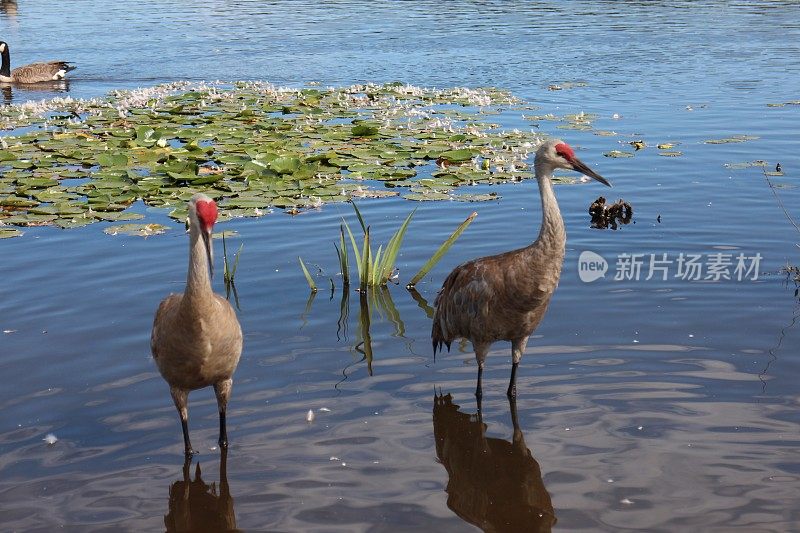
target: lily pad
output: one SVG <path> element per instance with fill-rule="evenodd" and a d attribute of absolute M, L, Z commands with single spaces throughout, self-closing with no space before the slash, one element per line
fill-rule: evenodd
<path fill-rule="evenodd" d="M 449 150 L 444 152 L 439 155 L 439 159 L 447 162 L 456 164 L 470 161 L 478 154 L 477 150 L 466 148 L 461 148 L 463 149 Z"/>
<path fill-rule="evenodd" d="M 413 192 L 402 195 L 405 200 L 421 201 L 427 201 L 448 200 L 452 198 L 449 194 L 438 192 Z"/>
<path fill-rule="evenodd" d="M 758 139 L 758 136 L 748 135 L 735 135 L 730 137 L 717 139 L 710 139 L 703 142 L 706 144 L 716 144 L 739 143 Z"/>
<path fill-rule="evenodd" d="M 159 224 L 150 223 L 152 224 L 123 224 L 110 226 L 104 229 L 104 233 L 111 235 L 118 235 L 141 236 L 146 237 L 165 233 L 169 228 L 169 227 Z"/>
<path fill-rule="evenodd" d="M 23 236 L 25 233 L 20 230 L 13 228 L 4 227 L 0 227 L 0 239 L 10 238 Z"/>
<path fill-rule="evenodd" d="M 501 197 L 495 193 L 488 193 L 484 194 L 457 194 L 452 196 L 452 199 L 456 201 L 469 202 L 481 202 L 499 200 Z"/>
<path fill-rule="evenodd" d="M 732 163 L 728 163 L 724 164 L 724 167 L 733 170 L 737 170 L 750 168 L 755 167 L 767 167 L 767 162 L 763 160 L 754 160 L 756 161 L 742 162 Z"/>
<path fill-rule="evenodd" d="M 633 153 L 625 151 L 616 150 L 612 150 L 603 154 L 605 157 L 618 158 L 622 158 L 633 157 L 634 155 Z"/>

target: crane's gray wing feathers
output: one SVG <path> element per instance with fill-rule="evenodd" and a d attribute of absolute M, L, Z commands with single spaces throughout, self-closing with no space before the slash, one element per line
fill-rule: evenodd
<path fill-rule="evenodd" d="M 488 313 L 491 303 L 495 298 L 495 283 L 486 278 L 488 271 L 477 261 L 472 261 L 455 268 L 446 279 L 435 301 L 435 311 L 432 332 L 432 340 L 435 354 L 437 349 L 441 350 L 443 343 L 449 349 L 452 341 L 457 338 L 466 335 L 469 325 L 484 318 Z"/>

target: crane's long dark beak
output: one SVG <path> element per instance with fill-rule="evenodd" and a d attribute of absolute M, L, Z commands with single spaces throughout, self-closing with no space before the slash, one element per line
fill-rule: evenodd
<path fill-rule="evenodd" d="M 607 186 L 612 187 L 611 183 L 594 171 L 589 167 L 577 158 L 574 158 L 570 161 L 573 166 L 574 170 L 594 179 Z"/>
<path fill-rule="evenodd" d="M 208 263 L 211 276 L 213 280 L 214 269 L 213 258 L 213 250 L 211 232 L 202 231 L 201 235 L 203 239 L 207 254 Z"/>

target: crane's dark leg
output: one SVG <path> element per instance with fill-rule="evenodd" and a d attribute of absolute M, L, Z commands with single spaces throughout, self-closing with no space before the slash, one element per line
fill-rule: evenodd
<path fill-rule="evenodd" d="M 516 398 L 516 375 L 517 369 L 528 340 L 527 336 L 520 339 L 516 339 L 512 341 L 512 366 L 511 375 L 507 392 L 507 396 L 510 398 Z"/>
<path fill-rule="evenodd" d="M 190 467 L 192 460 L 192 455 L 185 455 L 184 463 L 182 471 L 183 477 L 183 488 L 184 490 L 182 495 L 184 501 L 188 501 L 189 497 L 191 484 L 190 473 Z M 172 489 L 169 490 L 172 492 Z"/>
<path fill-rule="evenodd" d="M 475 396 L 480 399 L 482 396 L 482 382 L 483 364 L 479 364 L 478 368 L 477 385 L 475 393 Z"/>
<path fill-rule="evenodd" d="M 227 448 L 228 444 L 226 425 L 226 411 L 228 399 L 230 395 L 232 387 L 232 380 L 231 378 L 215 383 L 214 388 L 217 400 L 219 413 L 219 427 L 220 427 L 218 443 L 223 448 Z"/>
<path fill-rule="evenodd" d="M 519 430 L 520 428 L 518 420 L 516 401 L 516 397 L 508 397 L 510 412 L 512 421 L 512 425 L 515 431 Z"/>
<path fill-rule="evenodd" d="M 508 398 L 513 430 L 512 442 L 514 446 L 520 446 L 524 449 L 525 448 L 524 441 L 524 437 L 520 428 L 518 419 L 516 402 L 516 398 L 510 395 Z"/>
<path fill-rule="evenodd" d="M 185 456 L 190 457 L 196 453 L 193 449 L 190 441 L 188 425 L 188 391 L 181 389 L 171 387 L 170 391 L 175 404 L 180 416 L 183 434 L 185 449 Z"/>
<path fill-rule="evenodd" d="M 511 399 L 516 399 L 516 373 L 518 366 L 517 362 L 512 363 L 511 375 L 507 392 L 507 396 Z"/>
<path fill-rule="evenodd" d="M 478 370 L 477 385 L 475 394 L 477 401 L 479 411 L 482 398 L 482 377 L 485 359 L 488 352 L 489 346 L 488 344 L 478 344 L 473 342 L 473 346 L 475 351 L 476 360 L 478 365 Z"/>

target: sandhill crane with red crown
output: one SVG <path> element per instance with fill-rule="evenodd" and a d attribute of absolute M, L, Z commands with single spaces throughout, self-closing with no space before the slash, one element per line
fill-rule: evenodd
<path fill-rule="evenodd" d="M 227 448 L 226 410 L 232 387 L 232 376 L 237 366 L 242 349 L 242 331 L 234 310 L 227 300 L 212 291 L 213 261 L 212 229 L 217 219 L 217 207 L 214 200 L 198 192 L 190 200 L 188 206 L 189 215 L 188 219 L 190 240 L 188 275 L 184 294 L 171 294 L 162 301 L 155 315 L 151 338 L 151 350 L 159 371 L 170 387 L 171 394 L 181 419 L 186 455 L 194 454 L 188 432 L 188 392 L 213 385 L 217 400 L 219 413 L 219 446 Z"/>
<path fill-rule="evenodd" d="M 562 218 L 551 183 L 553 171 L 560 168 L 577 171 L 610 187 L 609 182 L 578 159 L 570 146 L 561 140 L 548 140 L 537 149 L 534 161 L 535 177 L 538 181 L 542 207 L 542 223 L 537 239 L 529 246 L 500 254 L 476 259 L 458 266 L 448 275 L 436 299 L 432 330 L 433 355 L 446 344 L 448 351 L 453 340 L 460 338 L 471 340 L 478 366 L 476 396 L 480 402 L 482 394 L 481 380 L 486 356 L 492 343 L 502 340 L 512 341 L 512 368 L 507 394 L 510 398 L 516 395 L 516 371 L 529 337 L 543 318 L 552 294 L 557 287 L 565 253 L 566 235 Z"/>

